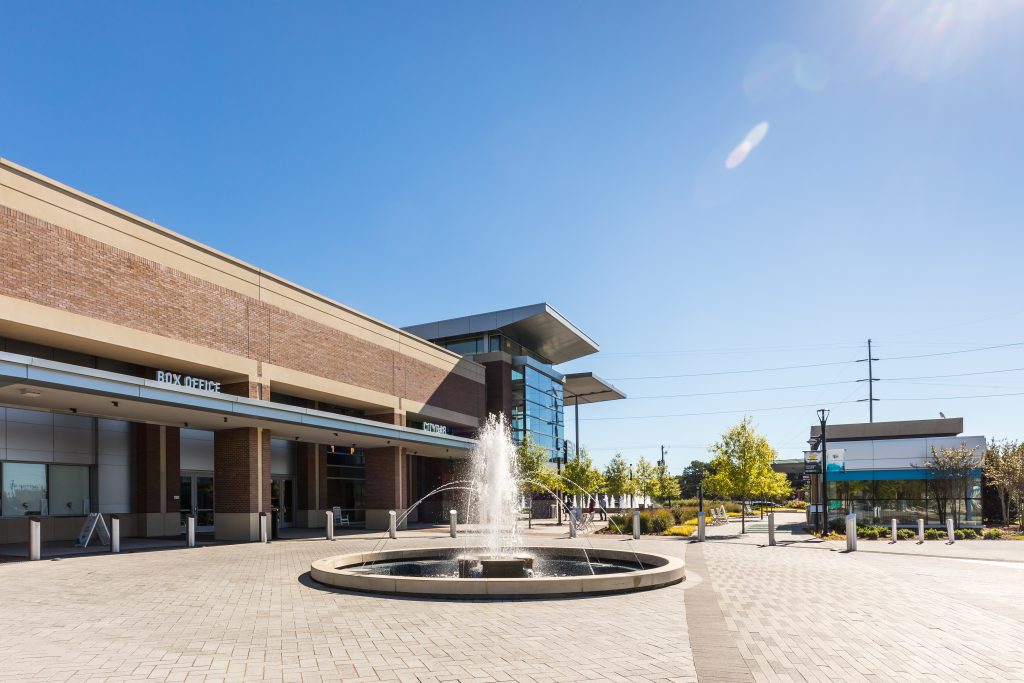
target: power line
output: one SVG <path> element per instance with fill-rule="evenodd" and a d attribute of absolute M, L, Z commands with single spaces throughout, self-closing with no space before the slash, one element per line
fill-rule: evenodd
<path fill-rule="evenodd" d="M 813 407 L 821 407 L 822 403 L 740 409 L 732 410 L 710 411 L 674 414 L 627 416 L 592 418 L 579 418 L 585 421 L 598 421 L 669 418 L 674 417 L 689 417 L 728 414 L 751 413 Z M 927 397 L 907 397 L 886 399 L 896 401 L 917 401 L 950 400 L 1018 396 L 1024 395 L 1024 391 L 1009 393 L 973 395 Z M 855 403 L 861 402 L 856 400 L 846 400 L 834 402 L 823 402 L 827 406 Z"/>
<path fill-rule="evenodd" d="M 731 394 L 752 393 L 802 388 L 806 388 L 841 385 L 859 382 L 862 380 L 847 380 L 843 381 L 819 383 L 747 389 L 727 390 L 712 392 L 708 392 L 662 395 L 640 396 L 629 396 L 626 400 L 641 400 L 671 398 L 696 397 Z"/>
<path fill-rule="evenodd" d="M 902 381 L 909 380 L 932 379 L 969 376 L 1015 372 L 1024 371 L 1024 367 L 1000 369 L 993 370 L 958 373 L 934 375 L 901 377 L 887 378 L 886 381 Z"/>
<path fill-rule="evenodd" d="M 765 368 L 699 373 L 627 377 L 607 378 L 611 381 L 661 379 L 728 375 L 754 373 L 818 367 L 852 364 L 858 362 L 855 360 L 847 360 L 812 364 Z"/>
<path fill-rule="evenodd" d="M 960 354 L 981 351 L 1013 347 L 1024 346 L 1024 341 L 1004 344 L 980 347 L 958 350 L 925 354 L 897 356 L 883 358 L 880 360 L 897 360 L 923 358 Z"/>

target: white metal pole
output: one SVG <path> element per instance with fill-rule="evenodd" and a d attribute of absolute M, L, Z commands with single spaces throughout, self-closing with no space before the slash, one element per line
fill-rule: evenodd
<path fill-rule="evenodd" d="M 898 522 L 896 518 L 891 519 L 891 542 L 896 544 L 897 540 L 897 526 Z"/>
<path fill-rule="evenodd" d="M 259 541 L 262 543 L 269 543 L 267 524 L 267 516 L 266 512 L 259 512 Z"/>
<path fill-rule="evenodd" d="M 569 534 L 570 538 L 575 539 L 577 536 L 577 522 L 575 514 L 570 511 L 569 520 L 569 527 L 570 525 Z"/>
<path fill-rule="evenodd" d="M 334 516 L 332 510 L 325 511 L 326 523 L 326 540 L 330 541 L 334 541 Z"/>
<path fill-rule="evenodd" d="M 951 544 L 955 542 L 954 521 L 951 517 L 947 517 L 946 524 L 947 530 L 947 534 L 948 542 Z"/>
<path fill-rule="evenodd" d="M 393 539 L 397 538 L 396 519 L 396 511 L 390 509 L 389 514 L 389 537 Z"/>
<path fill-rule="evenodd" d="M 187 547 L 191 548 L 196 546 L 195 529 L 195 517 L 191 514 L 187 516 Z"/>
<path fill-rule="evenodd" d="M 29 521 L 29 560 L 41 560 L 41 528 L 40 530 L 41 520 L 37 517 L 32 517 Z"/>
<path fill-rule="evenodd" d="M 634 510 L 633 517 L 633 539 L 640 539 L 640 514 L 639 510 Z"/>
<path fill-rule="evenodd" d="M 706 513 L 702 512 L 698 512 L 698 542 L 704 542 L 706 537 Z"/>
<path fill-rule="evenodd" d="M 846 516 L 847 551 L 857 551 L 857 537 L 856 514 L 850 514 Z"/>
<path fill-rule="evenodd" d="M 918 518 L 918 541 L 923 543 L 925 539 L 924 530 L 924 518 Z"/>
<path fill-rule="evenodd" d="M 775 513 L 771 511 L 768 515 L 768 522 L 769 544 L 771 546 L 776 546 L 775 529 Z"/>
<path fill-rule="evenodd" d="M 118 515 L 112 515 L 111 518 L 110 547 L 112 553 L 120 553 L 120 521 Z"/>
<path fill-rule="evenodd" d="M 457 538 L 457 532 L 458 514 L 456 509 L 451 509 L 449 513 L 450 515 L 450 534 L 451 538 Z"/>

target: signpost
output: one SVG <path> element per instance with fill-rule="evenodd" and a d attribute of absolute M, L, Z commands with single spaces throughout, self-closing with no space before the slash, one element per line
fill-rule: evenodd
<path fill-rule="evenodd" d="M 77 540 L 76 546 L 86 548 L 95 531 L 103 543 L 109 545 L 111 540 L 110 533 L 102 516 L 100 513 L 90 513 L 84 523 Z"/>

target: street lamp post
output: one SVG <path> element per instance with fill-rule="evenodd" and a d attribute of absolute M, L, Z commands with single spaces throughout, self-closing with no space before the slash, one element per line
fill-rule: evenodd
<path fill-rule="evenodd" d="M 821 485 L 820 501 L 821 507 L 822 523 L 821 532 L 823 536 L 828 535 L 828 512 L 827 489 L 827 447 L 826 424 L 830 411 L 827 409 L 818 409 L 817 414 L 819 419 L 821 432 L 821 473 L 820 477 Z"/>

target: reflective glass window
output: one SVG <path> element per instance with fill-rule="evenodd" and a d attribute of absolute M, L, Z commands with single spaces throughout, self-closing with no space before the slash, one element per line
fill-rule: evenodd
<path fill-rule="evenodd" d="M 51 515 L 81 515 L 90 513 L 89 488 L 89 466 L 59 465 L 51 465 L 49 469 L 49 506 Z"/>
<path fill-rule="evenodd" d="M 48 507 L 46 481 L 46 466 L 42 464 L 33 464 L 4 462 L 2 466 L 2 499 L 0 499 L 0 511 L 4 516 L 37 515 L 48 513 Z"/>

